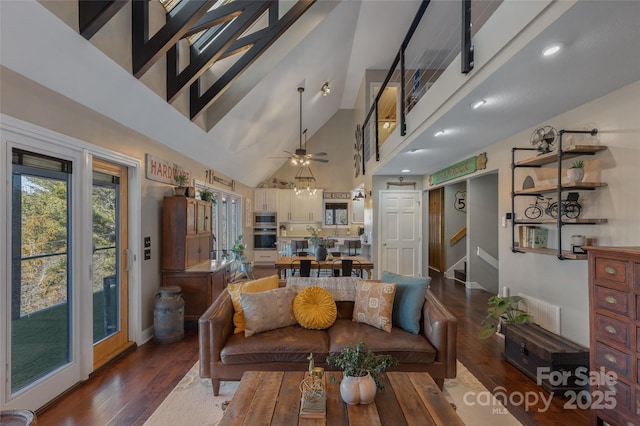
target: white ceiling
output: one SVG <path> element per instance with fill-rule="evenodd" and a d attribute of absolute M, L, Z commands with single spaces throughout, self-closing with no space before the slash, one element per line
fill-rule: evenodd
<path fill-rule="evenodd" d="M 422 174 L 442 168 L 493 143 L 520 132 L 625 85 L 640 80 L 640 1 L 580 1 L 529 43 L 487 79 L 448 111 L 428 129 L 402 148 L 402 152 L 377 170 L 376 174 L 399 174 L 402 169 L 410 169 L 412 174 Z M 564 44 L 563 51 L 552 57 L 542 57 L 541 52 L 547 46 L 559 40 Z M 470 105 L 481 99 L 488 100 L 484 106 L 475 110 Z M 446 135 L 435 137 L 433 133 L 445 129 Z M 567 125 L 594 125 L 598 123 L 567 123 Z M 411 149 L 425 149 L 411 154 Z M 527 146 L 529 140 L 522 140 L 523 146 Z"/>
<path fill-rule="evenodd" d="M 616 1 L 580 1 L 546 29 L 466 97 L 442 116 L 433 126 L 402 146 L 402 152 L 376 169 L 375 174 L 395 175 L 405 168 L 419 175 L 448 165 L 460 158 L 636 80 L 640 79 L 640 2 Z M 308 139 L 341 108 L 363 108 L 356 101 L 366 69 L 388 69 L 419 6 L 420 1 L 343 1 L 261 81 L 209 132 L 213 140 L 231 141 L 228 152 L 242 158 L 259 158 L 250 170 L 242 168 L 242 175 L 235 178 L 253 185 L 269 177 L 284 163 L 284 159 L 268 159 L 295 148 L 298 143 L 298 85 L 304 85 L 303 127 L 309 129 Z M 564 42 L 563 53 L 552 58 L 542 58 L 540 53 L 547 44 L 559 40 Z M 322 97 L 319 89 L 326 80 L 331 84 L 331 96 Z M 472 110 L 469 105 L 478 99 L 487 99 L 487 104 L 482 109 Z M 216 168 L 233 176 L 234 167 L 216 164 Z M 432 134 L 439 129 L 449 129 L 447 136 L 436 138 Z M 408 150 L 429 148 L 409 155 Z M 322 151 L 322 147 L 310 146 L 311 151 Z M 429 7 L 433 9 L 442 5 L 434 1 Z"/>

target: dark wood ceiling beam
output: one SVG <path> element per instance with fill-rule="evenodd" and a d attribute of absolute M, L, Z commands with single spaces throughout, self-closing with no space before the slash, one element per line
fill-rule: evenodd
<path fill-rule="evenodd" d="M 254 42 L 251 48 L 237 61 L 217 80 L 204 92 L 200 95 L 200 83 L 199 79 L 190 85 L 190 116 L 191 120 L 195 119 L 219 97 L 241 74 L 303 14 L 316 0 L 300 0 L 280 19 L 276 20 L 272 20 L 272 13 L 270 13 L 269 27 L 265 31 L 264 36 Z M 275 13 L 276 18 L 279 14 Z"/>
<path fill-rule="evenodd" d="M 88 40 L 100 30 L 127 2 L 127 0 L 78 0 L 79 16 L 79 33 Z"/>
<path fill-rule="evenodd" d="M 198 21 L 218 0 L 189 0 L 173 15 L 166 14 L 167 18 L 165 25 L 149 39 L 149 7 L 148 0 L 132 0 L 132 49 L 133 75 L 139 79 L 145 72 L 173 46 L 178 42 L 191 27 L 195 25 Z"/>
<path fill-rule="evenodd" d="M 269 7 L 274 0 L 268 1 L 256 0 L 258 1 L 238 1 L 237 3 L 242 5 L 243 9 L 237 17 L 225 27 L 212 43 L 200 52 L 192 45 L 189 64 L 182 71 L 178 71 L 178 58 L 176 46 L 171 49 L 172 53 L 167 56 L 167 101 L 172 102 L 185 89 L 194 82 L 216 61 L 221 57 L 237 38 L 241 36 L 254 22 L 258 20 Z"/>

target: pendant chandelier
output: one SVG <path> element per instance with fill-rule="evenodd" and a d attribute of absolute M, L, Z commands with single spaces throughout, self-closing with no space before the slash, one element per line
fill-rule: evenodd
<path fill-rule="evenodd" d="M 310 195 L 316 195 L 316 180 L 309 166 L 304 166 L 299 168 L 299 169 L 295 176 L 295 183 L 294 190 L 295 194 L 299 196 L 303 194 L 305 190 Z"/>

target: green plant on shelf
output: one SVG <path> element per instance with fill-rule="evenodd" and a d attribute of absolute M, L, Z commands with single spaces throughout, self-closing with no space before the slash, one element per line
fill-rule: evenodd
<path fill-rule="evenodd" d="M 571 168 L 584 168 L 584 161 L 582 160 L 577 160 L 572 164 Z"/>
<path fill-rule="evenodd" d="M 185 187 L 188 182 L 188 177 L 184 172 L 180 172 L 174 176 L 174 180 L 179 187 Z"/>

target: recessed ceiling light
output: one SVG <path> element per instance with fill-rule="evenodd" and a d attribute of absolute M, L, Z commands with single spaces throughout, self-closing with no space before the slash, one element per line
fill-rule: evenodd
<path fill-rule="evenodd" d="M 486 104 L 487 101 L 483 99 L 483 100 L 478 101 L 472 104 L 472 108 L 475 109 L 476 109 Z"/>
<path fill-rule="evenodd" d="M 437 137 L 443 135 L 447 132 L 445 130 L 441 130 L 439 131 L 433 134 Z"/>
<path fill-rule="evenodd" d="M 550 56 L 555 54 L 559 52 L 562 48 L 562 44 L 560 43 L 556 43 L 545 48 L 542 52 L 543 56 Z"/>
<path fill-rule="evenodd" d="M 408 173 L 412 170 L 408 169 L 404 169 L 400 171 L 403 173 Z"/>

